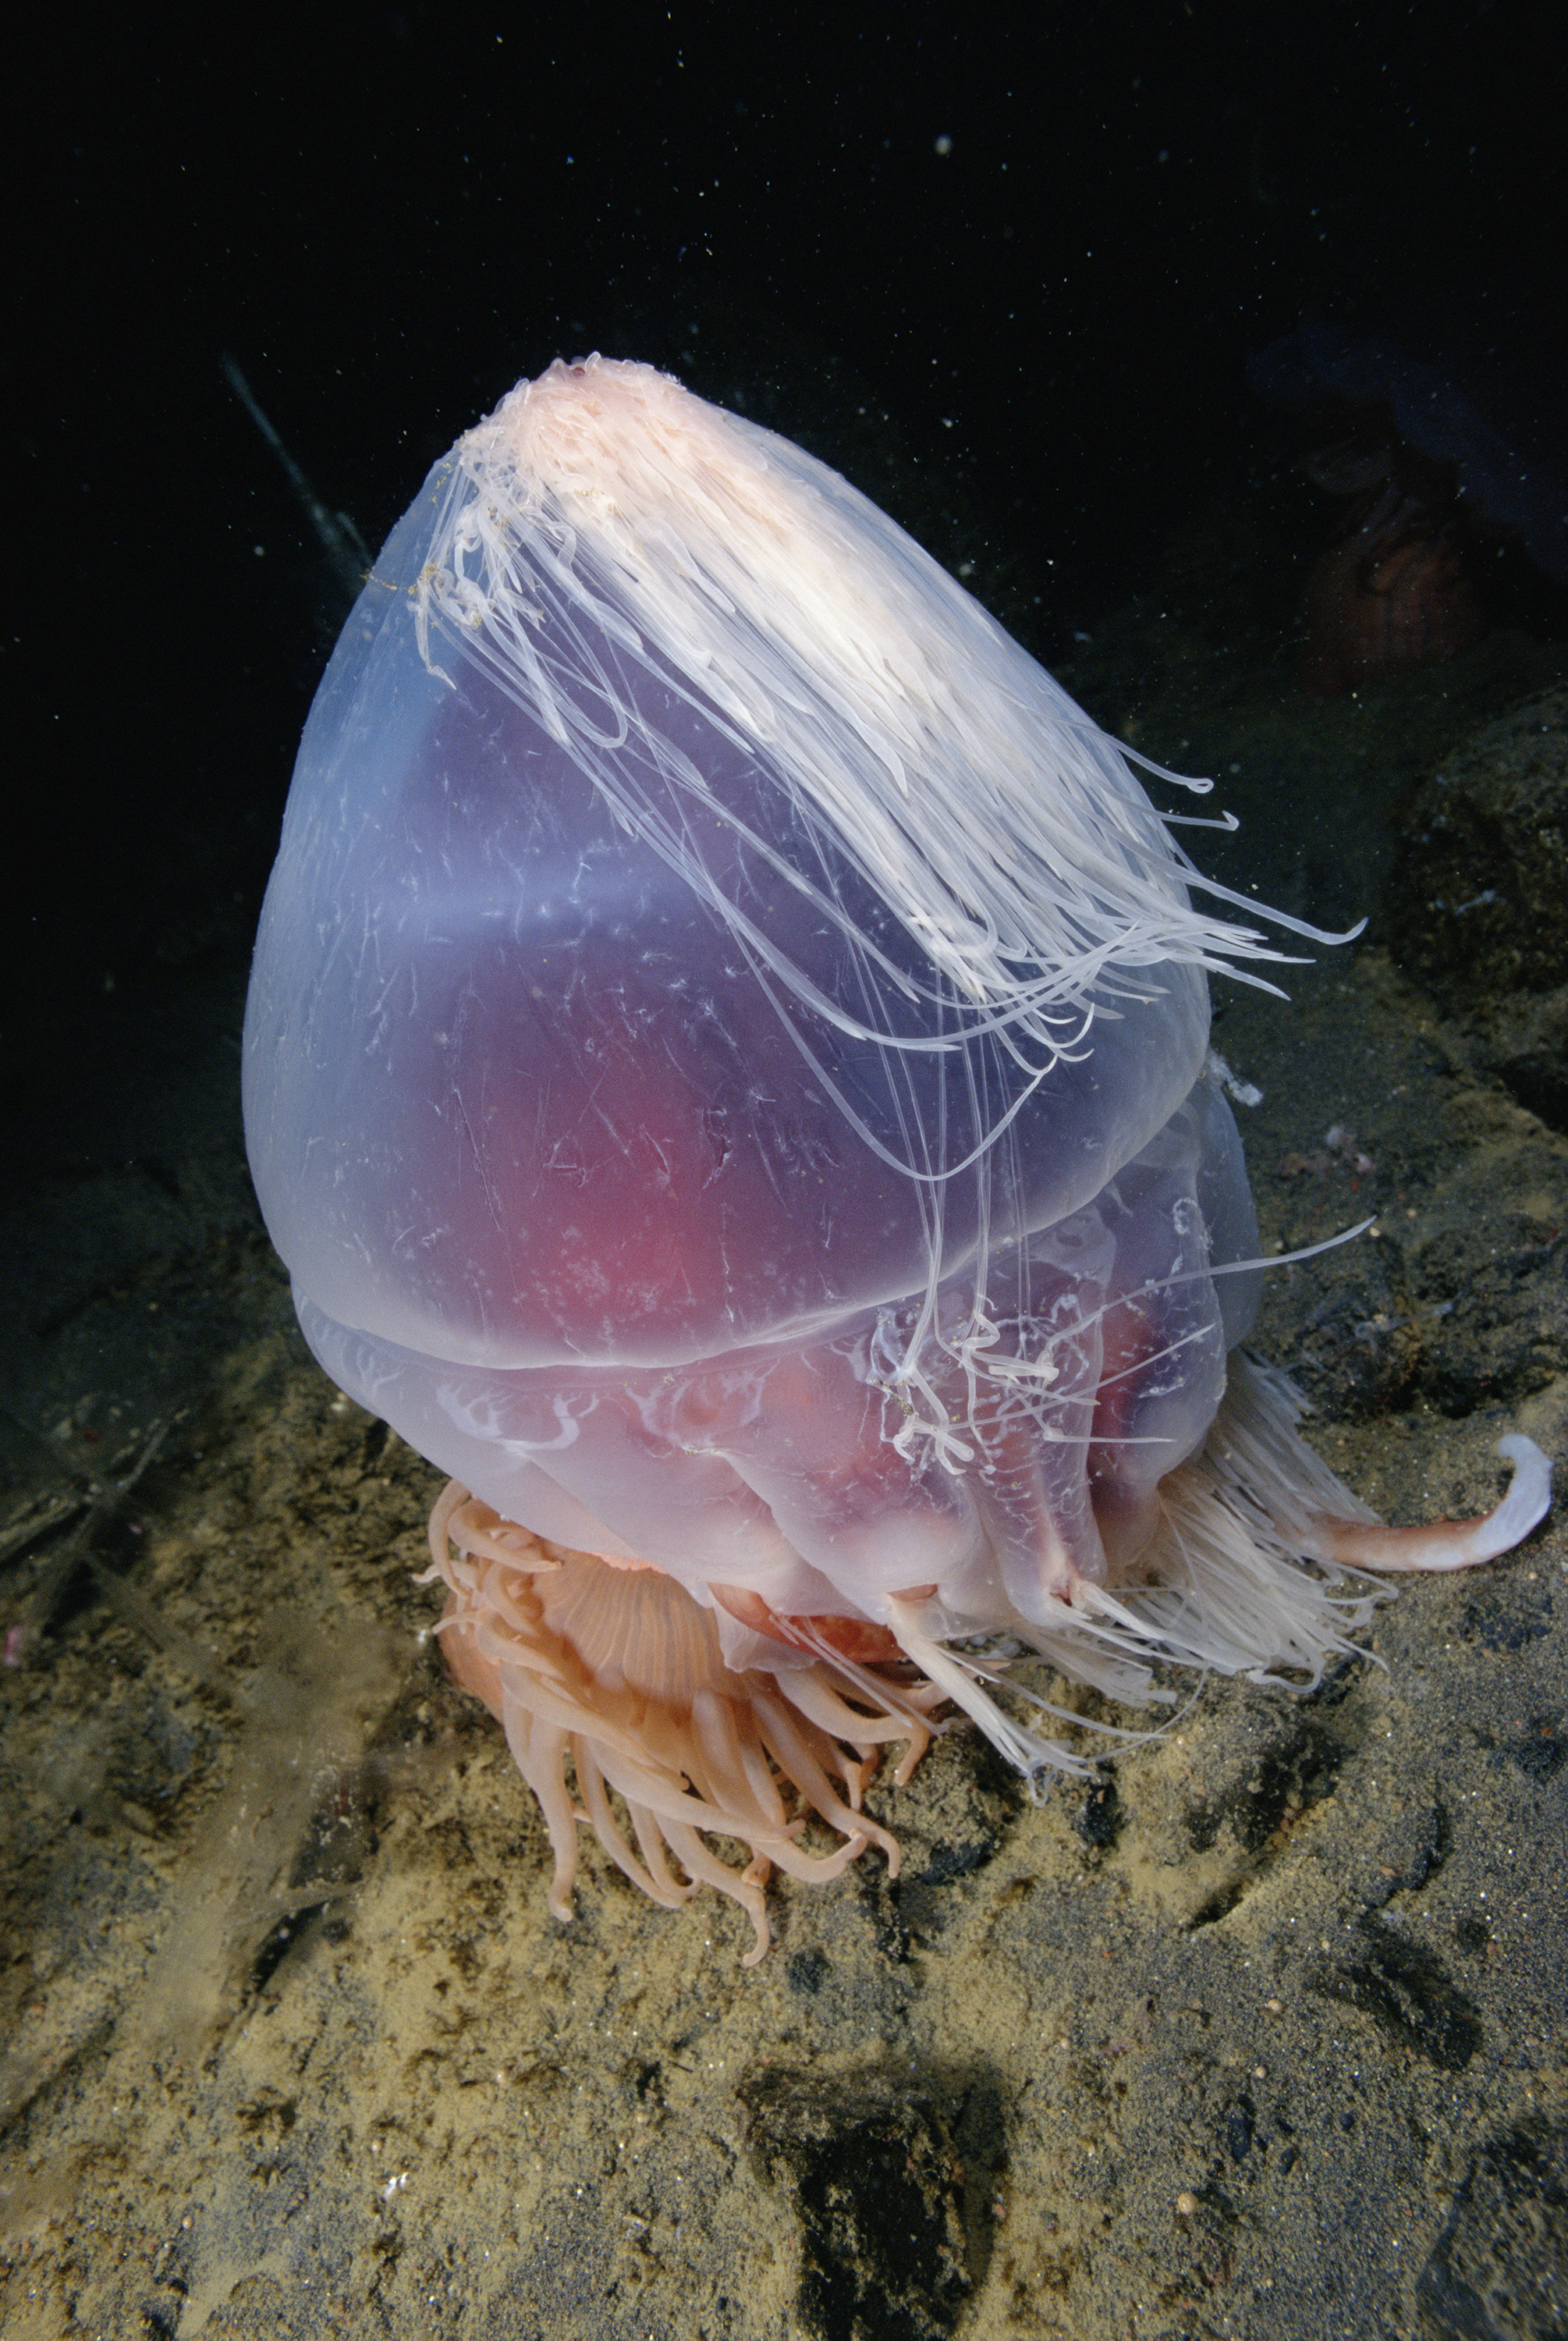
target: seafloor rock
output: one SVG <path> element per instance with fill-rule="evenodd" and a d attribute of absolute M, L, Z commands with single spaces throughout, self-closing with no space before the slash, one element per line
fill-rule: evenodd
<path fill-rule="evenodd" d="M 1521 1103 L 1559 1130 L 1568 1128 L 1568 687 L 1558 686 L 1470 734 L 1421 785 L 1412 806 L 1404 843 L 1389 886 L 1389 930 L 1396 959 L 1463 1027 L 1472 1061 L 1502 1078 Z"/>

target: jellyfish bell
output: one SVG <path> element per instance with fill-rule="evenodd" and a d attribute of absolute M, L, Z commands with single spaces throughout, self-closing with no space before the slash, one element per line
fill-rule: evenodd
<path fill-rule="evenodd" d="M 592 359 L 521 385 L 436 467 L 382 553 L 333 656 L 306 726 L 259 938 L 244 1033 L 245 1123 L 253 1176 L 312 1349 L 332 1377 L 452 1477 L 430 1528 L 454 1673 L 497 1713 L 551 1828 L 556 1914 L 567 1913 L 581 1823 L 661 1903 L 712 1884 L 744 1906 L 765 1948 L 768 1870 L 824 1878 L 889 1836 L 861 1808 L 880 1748 L 901 1740 L 906 1778 L 944 1700 L 957 1702 L 1028 1775 L 1078 1760 L 997 1689 L 1003 1649 L 1029 1648 L 1109 1693 L 1147 1699 L 1158 1659 L 1315 1680 L 1377 1598 L 1346 1565 L 1402 1565 L 1400 1548 L 1299 1440 L 1295 1394 L 1237 1350 L 1255 1306 L 1257 1237 L 1234 1120 L 1206 1067 L 1208 970 L 1259 982 L 1279 950 L 1196 871 L 1115 742 L 902 531 L 821 463 L 646 367 Z M 1545 1461 L 1523 1441 L 1513 1490 L 1488 1524 L 1428 1531 L 1422 1567 L 1506 1549 L 1546 1507 Z M 811 1812 L 839 1834 L 828 1856 L 799 1843 Z M 751 1847 L 743 1870 L 712 1850 L 714 1835 Z"/>

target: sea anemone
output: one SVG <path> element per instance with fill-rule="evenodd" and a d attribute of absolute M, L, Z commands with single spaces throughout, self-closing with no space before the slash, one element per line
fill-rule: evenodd
<path fill-rule="evenodd" d="M 1479 640 L 1488 622 L 1479 582 L 1505 547 L 1519 547 L 1542 578 L 1568 583 L 1568 479 L 1564 479 L 1562 384 L 1537 358 L 1538 320 L 1531 311 L 1505 317 L 1475 288 L 1456 287 L 1428 314 L 1418 309 L 1359 327 L 1321 319 L 1302 324 L 1253 355 L 1246 369 L 1251 386 L 1268 402 L 1295 414 L 1310 446 L 1303 460 L 1308 477 L 1340 501 L 1334 539 L 1315 563 L 1304 597 L 1301 682 L 1309 693 L 1330 697 L 1382 675 L 1436 664 Z"/>

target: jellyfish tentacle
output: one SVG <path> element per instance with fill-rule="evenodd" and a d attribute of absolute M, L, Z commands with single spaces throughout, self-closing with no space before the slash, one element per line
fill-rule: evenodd
<path fill-rule="evenodd" d="M 1553 1466 L 1543 1450 L 1527 1436 L 1512 1432 L 1499 1440 L 1496 1452 L 1513 1466 L 1511 1482 L 1501 1501 L 1490 1512 L 1466 1521 L 1443 1521 L 1406 1528 L 1329 1520 L 1303 1536 L 1303 1544 L 1314 1558 L 1382 1571 L 1448 1572 L 1478 1566 L 1516 1548 L 1543 1519 L 1551 1505 Z"/>

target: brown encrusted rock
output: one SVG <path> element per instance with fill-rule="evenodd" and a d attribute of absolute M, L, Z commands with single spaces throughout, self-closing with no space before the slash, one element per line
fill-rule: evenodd
<path fill-rule="evenodd" d="M 1559 685 L 1470 735 L 1421 784 L 1413 802 L 1403 846 L 1388 889 L 1389 934 L 1394 960 L 1429 991 L 1447 1015 L 1464 1021 L 1477 1061 L 1502 1077 L 1523 1104 L 1558 1128 L 1568 1119 L 1568 687 Z"/>
<path fill-rule="evenodd" d="M 1414 798 L 1390 896 L 1398 914 L 1391 922 L 1394 955 L 1454 1013 L 1470 1013 L 1481 1000 L 1553 991 L 1568 980 L 1568 686 L 1558 686 L 1468 736 L 1421 785 Z"/>

